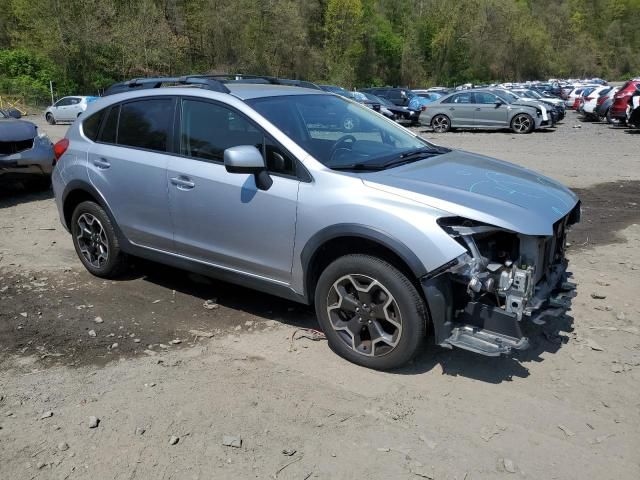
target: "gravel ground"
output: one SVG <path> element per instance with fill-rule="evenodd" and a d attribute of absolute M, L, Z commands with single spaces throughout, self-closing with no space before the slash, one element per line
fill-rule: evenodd
<path fill-rule="evenodd" d="M 307 307 L 140 260 L 121 281 L 103 281 L 87 274 L 76 259 L 69 236 L 59 224 L 51 193 L 32 193 L 18 186 L 0 191 L 0 479 L 269 478 L 294 479 L 318 478 L 479 479 L 510 478 L 555 479 L 640 479 L 640 297 L 640 225 L 640 135 L 596 123 L 582 123 L 572 113 L 555 129 L 520 137 L 504 132 L 459 132 L 437 135 L 422 127 L 417 129 L 423 136 L 440 144 L 490 155 L 541 171 L 576 189 L 583 201 L 583 221 L 571 234 L 570 260 L 579 292 L 569 316 L 555 325 L 527 328 L 533 348 L 509 358 L 484 358 L 462 350 L 447 351 L 431 345 L 407 368 L 391 373 L 369 371 L 342 361 L 321 341 L 298 337 L 297 328 L 317 326 L 313 312 Z M 66 126 L 41 126 L 54 140 L 63 137 Z M 98 426 L 90 428 L 90 416 L 98 417 Z"/>

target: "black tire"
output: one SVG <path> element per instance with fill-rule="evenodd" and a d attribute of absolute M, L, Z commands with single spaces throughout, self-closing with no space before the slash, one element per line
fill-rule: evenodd
<path fill-rule="evenodd" d="M 608 109 L 605 116 L 608 123 L 615 126 L 619 126 L 623 124 L 622 120 L 612 117 L 610 109 Z"/>
<path fill-rule="evenodd" d="M 45 117 L 46 121 L 51 125 L 55 125 L 56 123 L 54 116 L 50 113 L 47 113 Z"/>
<path fill-rule="evenodd" d="M 431 122 L 431 126 L 435 133 L 445 133 L 451 130 L 451 121 L 449 117 L 443 114 L 438 114 L 432 118 Z"/>
<path fill-rule="evenodd" d="M 71 221 L 71 231 L 74 247 L 79 258 L 87 270 L 95 276 L 103 278 L 115 278 L 123 272 L 126 266 L 126 255 L 121 251 L 116 233 L 109 217 L 101 206 L 92 201 L 86 201 L 79 204 L 74 210 Z M 101 262 L 92 263 L 83 252 L 79 237 L 81 230 L 79 222 L 82 216 L 84 219 L 93 217 L 98 223 L 105 235 L 99 234 L 102 238 L 101 242 L 108 247 L 106 258 Z M 83 239 L 83 243 L 92 243 L 87 239 Z"/>
<path fill-rule="evenodd" d="M 532 132 L 535 127 L 535 123 L 533 117 L 526 113 L 517 113 L 513 118 L 511 122 L 511 129 L 514 133 L 519 134 L 528 134 Z"/>
<path fill-rule="evenodd" d="M 427 311 L 424 301 L 411 281 L 393 265 L 376 257 L 362 254 L 353 254 L 341 257 L 330 264 L 320 275 L 315 289 L 315 307 L 318 320 L 327 338 L 330 348 L 340 356 L 356 364 L 373 369 L 386 370 L 400 367 L 413 358 L 421 347 L 425 338 L 427 323 Z M 344 302 L 342 296 L 336 296 L 340 287 L 335 287 L 346 278 L 368 281 L 372 300 L 369 306 L 359 300 Z M 355 336 L 346 328 L 336 328 L 334 324 L 340 327 L 348 324 L 359 330 L 358 341 L 361 351 L 354 350 Z M 381 325 L 394 344 L 379 341 L 383 338 L 379 335 L 374 339 L 373 334 Z M 353 317 L 335 305 L 344 303 L 353 306 Z M 384 319 L 377 320 L 375 315 L 382 313 L 387 320 L 390 316 L 400 325 L 399 329 Z M 356 303 L 361 307 L 360 313 L 355 313 Z M 373 287 L 373 281 L 377 282 L 378 292 Z"/>

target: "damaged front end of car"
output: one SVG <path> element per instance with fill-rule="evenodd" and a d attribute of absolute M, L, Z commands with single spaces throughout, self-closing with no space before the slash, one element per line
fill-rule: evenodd
<path fill-rule="evenodd" d="M 422 284 L 429 308 L 437 344 L 447 348 L 458 347 L 489 356 L 496 356 L 527 348 L 529 343 L 521 328 L 521 322 L 526 319 L 542 325 L 549 319 L 562 317 L 570 307 L 575 291 L 575 284 L 571 283 L 565 255 L 567 229 L 581 219 L 579 202 L 568 214 L 554 223 L 552 236 L 526 235 L 494 226 L 458 217 L 442 217 L 437 224 L 467 251 L 422 279 Z"/>

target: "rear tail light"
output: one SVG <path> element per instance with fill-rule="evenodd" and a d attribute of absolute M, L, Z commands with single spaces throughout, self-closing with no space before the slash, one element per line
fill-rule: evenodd
<path fill-rule="evenodd" d="M 597 105 L 600 105 L 604 103 L 606 99 L 606 96 L 603 96 L 599 97 L 597 101 Z"/>
<path fill-rule="evenodd" d="M 591 96 L 587 97 L 583 100 L 586 102 L 593 100 L 593 97 L 589 97 Z"/>
<path fill-rule="evenodd" d="M 54 145 L 54 152 L 55 162 L 57 162 L 64 153 L 65 153 L 69 146 L 69 141 L 67 138 L 63 138 Z"/>

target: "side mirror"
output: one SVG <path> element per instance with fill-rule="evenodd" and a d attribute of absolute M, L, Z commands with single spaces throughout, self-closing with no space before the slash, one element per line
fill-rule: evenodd
<path fill-rule="evenodd" d="M 497 101 L 496 99 L 495 105 L 497 109 L 499 107 L 505 104 L 504 103 L 502 100 L 498 99 Z"/>
<path fill-rule="evenodd" d="M 242 145 L 229 148 L 225 150 L 223 155 L 225 168 L 229 173 L 250 174 L 254 174 L 256 185 L 260 190 L 267 190 L 272 186 L 273 182 L 267 171 L 262 154 L 255 146 L 249 145 Z"/>

